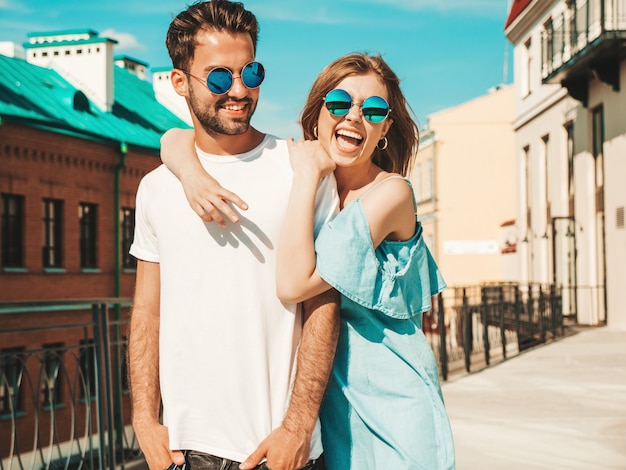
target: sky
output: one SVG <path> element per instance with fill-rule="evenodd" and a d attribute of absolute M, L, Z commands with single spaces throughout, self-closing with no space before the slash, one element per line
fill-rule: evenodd
<path fill-rule="evenodd" d="M 428 116 L 486 94 L 494 86 L 512 83 L 512 47 L 503 34 L 509 0 L 243 0 L 244 5 L 256 15 L 260 25 L 257 59 L 266 67 L 266 75 L 253 125 L 263 131 L 283 137 L 300 137 L 298 118 L 313 80 L 328 63 L 344 54 L 357 51 L 381 54 L 401 80 L 401 87 L 421 128 L 427 125 Z M 185 0 L 0 0 L 0 41 L 27 42 L 27 33 L 74 29 L 91 29 L 106 37 L 117 40 L 115 55 L 127 55 L 147 63 L 151 69 L 172 66 L 165 45 L 165 35 L 171 19 L 192 1 Z"/>

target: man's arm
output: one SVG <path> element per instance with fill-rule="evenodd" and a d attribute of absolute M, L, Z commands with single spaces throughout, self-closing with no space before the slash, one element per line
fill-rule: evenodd
<path fill-rule="evenodd" d="M 296 377 L 288 410 L 281 426 L 272 432 L 246 460 L 239 468 L 243 470 L 252 469 L 263 457 L 267 457 L 267 466 L 273 470 L 292 470 L 302 467 L 309 460 L 310 443 L 332 367 L 339 331 L 339 294 L 332 289 L 304 302 L 304 315 L 305 321 L 298 353 Z"/>
<path fill-rule="evenodd" d="M 132 409 L 132 422 L 135 433 L 150 470 L 163 470 L 173 462 L 183 465 L 184 458 L 181 452 L 169 450 L 168 430 L 159 422 L 160 406 L 159 363 L 160 282 L 160 265 L 139 260 L 137 266 L 136 287 L 129 330 L 128 361 Z"/>

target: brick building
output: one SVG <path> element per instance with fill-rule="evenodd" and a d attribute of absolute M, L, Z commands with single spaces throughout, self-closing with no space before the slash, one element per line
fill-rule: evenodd
<path fill-rule="evenodd" d="M 134 230 L 135 191 L 142 176 L 160 164 L 159 140 L 164 131 L 173 127 L 187 127 L 184 121 L 158 102 L 152 84 L 145 80 L 145 64 L 127 57 L 115 58 L 112 53 L 115 42 L 89 30 L 74 30 L 30 35 L 24 50 L 16 46 L 0 48 L 0 114 L 0 302 L 131 297 L 134 289 L 135 261 L 128 253 Z M 85 405 L 85 388 L 91 387 L 87 362 L 94 352 L 92 329 L 76 327 L 48 328 L 54 325 L 80 325 L 92 321 L 91 311 L 65 311 L 51 305 L 35 312 L 23 313 L 0 312 L 0 460 L 15 451 L 8 448 L 13 441 L 33 450 L 33 415 L 38 416 L 40 442 L 47 442 L 50 418 L 55 420 L 57 443 L 73 438 L 69 429 L 79 433 L 85 431 L 85 417 L 96 412 L 94 408 Z M 113 367 L 124 368 L 119 354 Z M 27 333 L 19 330 L 27 325 L 34 328 Z M 56 408 L 56 417 L 48 412 Z M 128 423 L 127 411 L 122 419 Z"/>

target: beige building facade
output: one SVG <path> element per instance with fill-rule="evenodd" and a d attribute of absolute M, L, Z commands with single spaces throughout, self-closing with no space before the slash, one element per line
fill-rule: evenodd
<path fill-rule="evenodd" d="M 506 26 L 507 37 L 514 46 L 514 57 L 516 158 L 518 173 L 517 225 L 519 242 L 520 281 L 554 283 L 563 287 L 563 313 L 574 315 L 579 323 L 591 325 L 604 324 L 626 327 L 626 231 L 624 227 L 624 208 L 626 204 L 626 93 L 626 63 L 623 59 L 626 41 L 626 0 L 524 0 L 513 2 Z"/>
<path fill-rule="evenodd" d="M 424 227 L 424 237 L 438 263 L 449 286 L 473 285 L 485 282 L 517 280 L 517 270 L 515 252 L 507 243 L 505 232 L 511 220 L 515 218 L 515 181 L 514 134 L 512 128 L 514 117 L 514 89 L 511 85 L 495 88 L 485 95 L 429 116 L 427 126 L 422 132 L 420 146 L 412 173 L 412 179 L 418 204 L 418 216 Z"/>

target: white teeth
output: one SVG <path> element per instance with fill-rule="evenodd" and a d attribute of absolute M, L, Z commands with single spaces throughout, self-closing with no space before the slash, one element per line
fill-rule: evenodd
<path fill-rule="evenodd" d="M 349 131 L 347 130 L 338 130 L 336 134 L 351 138 L 362 140 L 363 138 L 363 136 L 358 133 Z"/>
<path fill-rule="evenodd" d="M 240 111 L 244 109 L 246 107 L 243 105 L 225 105 L 224 108 L 228 110 L 236 111 Z"/>

